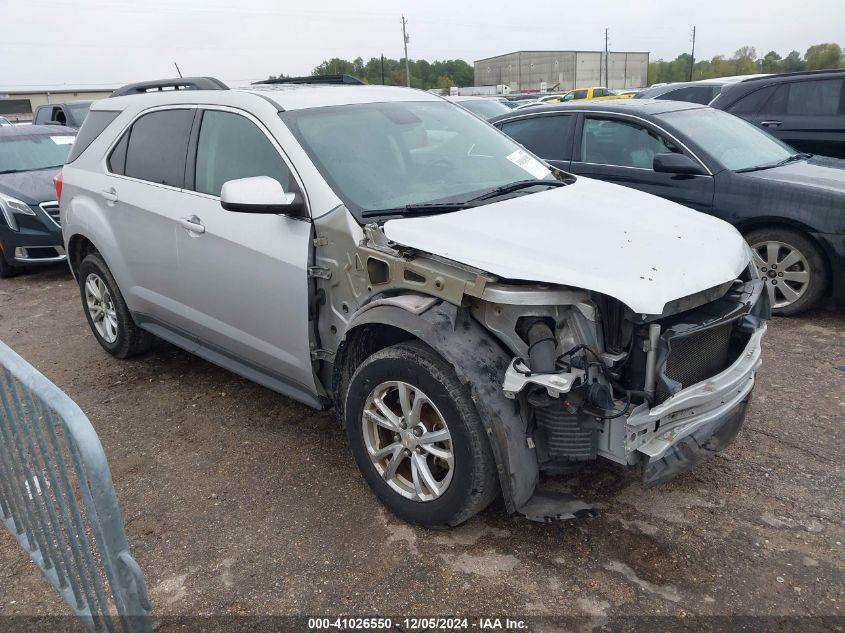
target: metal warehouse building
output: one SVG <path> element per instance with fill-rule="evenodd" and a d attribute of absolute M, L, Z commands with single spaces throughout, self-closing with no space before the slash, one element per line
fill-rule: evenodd
<path fill-rule="evenodd" d="M 605 65 L 605 53 L 600 51 L 519 51 L 474 61 L 474 83 L 479 86 L 505 84 L 514 92 L 540 90 L 544 81 L 548 91 L 561 91 L 584 87 L 603 86 L 614 89 L 646 87 L 649 58 L 649 52 L 609 52 Z"/>

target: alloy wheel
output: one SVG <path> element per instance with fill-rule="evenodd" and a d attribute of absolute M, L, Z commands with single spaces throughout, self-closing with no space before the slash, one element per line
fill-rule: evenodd
<path fill-rule="evenodd" d="M 782 308 L 790 305 L 802 297 L 808 289 L 812 273 L 809 262 L 805 255 L 793 246 L 783 242 L 771 240 L 751 245 L 754 263 L 766 285 L 772 308 Z"/>
<path fill-rule="evenodd" d="M 376 470 L 390 487 L 405 498 L 421 502 L 431 501 L 442 496 L 451 482 L 454 469 L 454 453 L 451 435 L 442 415 L 428 396 L 415 386 L 401 381 L 387 381 L 375 387 L 366 400 L 361 421 L 365 446 Z"/>
<path fill-rule="evenodd" d="M 87 309 L 94 327 L 99 335 L 108 343 L 112 343 L 116 341 L 118 333 L 118 324 L 113 299 L 107 286 L 97 274 L 92 273 L 87 276 L 85 283 L 85 296 Z"/>

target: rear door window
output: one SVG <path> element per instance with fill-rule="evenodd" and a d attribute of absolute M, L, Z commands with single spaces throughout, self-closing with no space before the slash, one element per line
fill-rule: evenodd
<path fill-rule="evenodd" d="M 548 160 L 569 160 L 569 150 L 571 134 L 575 117 L 571 115 L 553 115 L 549 116 L 537 116 L 504 123 L 501 128 L 506 134 L 538 156 Z"/>
<path fill-rule="evenodd" d="M 786 83 L 779 86 L 769 101 L 763 108 L 763 113 L 768 114 L 799 116 L 835 116 L 840 113 L 842 105 L 843 80 L 839 79 L 828 79 Z"/>
<path fill-rule="evenodd" d="M 801 116 L 832 116 L 838 114 L 840 110 L 840 102 L 843 83 L 841 79 L 795 82 L 788 85 L 789 89 L 786 101 L 786 114 Z"/>
<path fill-rule="evenodd" d="M 226 111 L 207 110 L 203 114 L 197 147 L 195 177 L 195 190 L 202 193 L 219 196 L 224 183 L 230 180 L 259 176 L 266 176 L 276 179 L 288 193 L 292 190 L 290 172 L 285 162 L 273 144 L 259 127 L 244 116 Z"/>
<path fill-rule="evenodd" d="M 187 149 L 194 113 L 194 109 L 169 109 L 149 113 L 137 119 L 130 130 L 126 149 L 124 174 L 129 177 L 179 188 L 183 188 Z"/>

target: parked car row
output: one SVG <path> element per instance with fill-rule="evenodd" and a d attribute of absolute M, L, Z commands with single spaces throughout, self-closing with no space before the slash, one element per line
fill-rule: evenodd
<path fill-rule="evenodd" d="M 771 75 L 753 75 L 664 85 L 639 92 L 634 98 L 682 101 L 704 104 L 729 112 L 762 128 L 799 151 L 845 159 L 845 70 L 825 70 Z"/>

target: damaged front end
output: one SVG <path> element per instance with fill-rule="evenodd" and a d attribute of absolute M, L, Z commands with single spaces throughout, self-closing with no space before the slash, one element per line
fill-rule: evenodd
<path fill-rule="evenodd" d="M 470 392 L 491 444 L 506 507 L 536 520 L 577 517 L 589 512 L 587 505 L 559 493 L 553 495 L 538 489 L 539 474 L 569 474 L 600 457 L 625 465 L 642 465 L 645 485 L 654 485 L 678 474 L 729 443 L 742 423 L 760 359 L 760 343 L 770 311 L 766 292 L 750 267 L 736 279 L 669 303 L 659 315 L 641 315 L 607 294 L 555 284 L 510 281 L 464 264 L 390 241 L 376 223 L 360 228 L 342 207 L 315 222 L 314 282 L 314 368 L 342 417 L 344 385 L 359 361 L 383 345 L 409 338 L 419 339 L 444 357 Z"/>
<path fill-rule="evenodd" d="M 540 469 L 550 473 L 567 473 L 600 456 L 625 465 L 642 464 L 644 485 L 656 485 L 685 471 L 731 442 L 743 421 L 760 359 L 760 345 L 770 310 L 763 283 L 747 274 L 746 279 L 685 299 L 655 318 L 634 314 L 619 302 L 607 296 L 592 296 L 591 310 L 579 305 L 563 321 L 535 320 L 524 330 L 525 354 L 514 358 L 503 380 L 504 394 L 519 401 L 528 412 L 528 427 L 537 451 Z"/>

